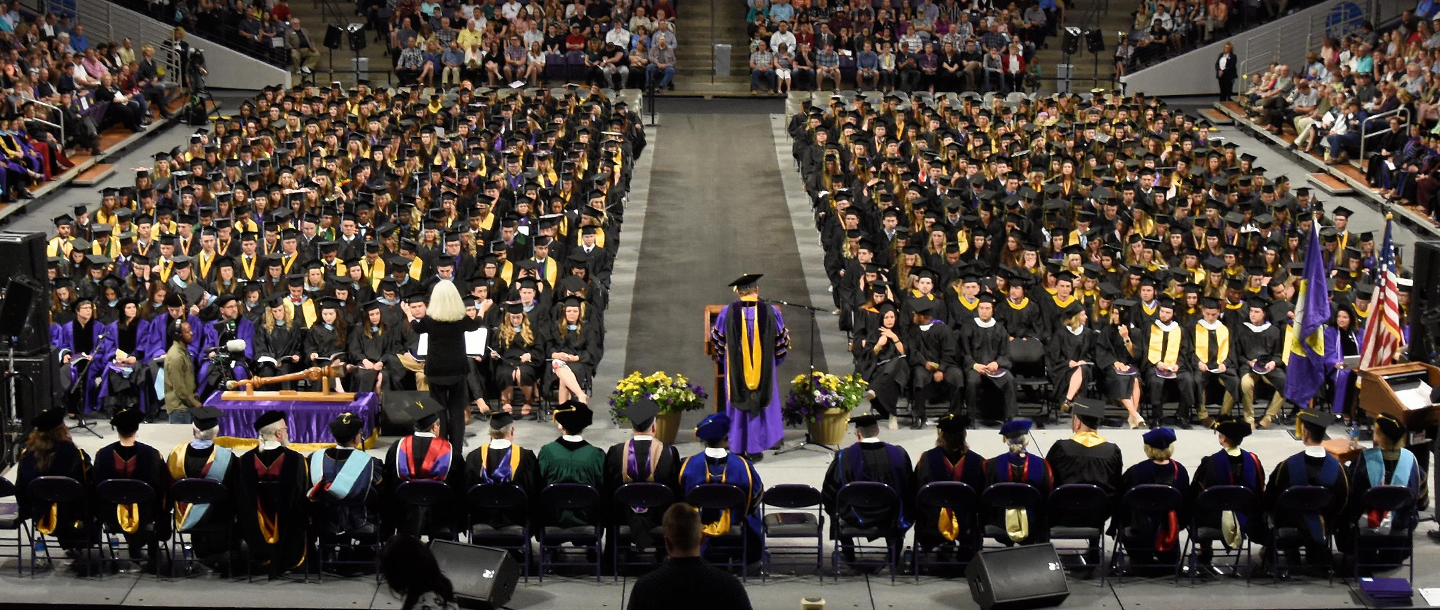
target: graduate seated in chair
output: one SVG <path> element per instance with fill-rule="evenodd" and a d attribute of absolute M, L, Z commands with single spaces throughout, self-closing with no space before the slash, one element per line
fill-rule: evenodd
<path fill-rule="evenodd" d="M 752 463 L 744 457 L 728 450 L 729 434 L 733 423 L 726 413 L 716 413 L 705 417 L 695 429 L 695 436 L 706 445 L 701 453 L 685 458 L 680 464 L 680 484 L 685 495 L 701 484 L 719 483 L 733 485 L 744 491 L 748 499 L 745 514 L 735 514 L 733 509 L 707 509 L 700 512 L 707 539 L 704 550 L 708 554 L 713 553 L 709 537 L 730 535 L 737 522 L 741 524 L 742 534 L 748 538 L 749 555 L 743 559 L 747 564 L 759 561 L 762 550 L 762 526 L 759 509 L 764 486 Z M 738 550 L 739 544 L 735 543 L 729 550 Z"/>
<path fill-rule="evenodd" d="M 152 572 L 158 567 L 159 556 L 156 541 L 169 537 L 169 521 L 162 502 L 170 482 L 164 458 L 154 447 L 136 440 L 139 427 L 144 418 L 143 412 L 137 407 L 117 412 L 110 421 L 120 439 L 96 451 L 93 477 L 96 484 L 111 479 L 133 479 L 146 482 L 156 494 L 156 500 L 148 503 L 114 507 L 104 506 L 99 515 L 111 531 L 121 531 L 129 547 L 129 557 L 135 562 L 143 559 L 145 549 L 150 551 L 145 571 Z"/>
<path fill-rule="evenodd" d="M 1306 558 L 1312 566 L 1327 566 L 1334 560 L 1327 535 L 1335 532 L 1342 524 L 1339 518 L 1344 512 L 1351 493 L 1347 473 L 1338 459 L 1328 453 L 1322 444 L 1326 437 L 1326 427 L 1335 419 L 1331 413 L 1319 410 L 1304 410 L 1296 417 L 1304 449 L 1276 465 L 1264 494 L 1264 506 L 1270 517 L 1273 537 L 1269 544 L 1279 546 L 1281 529 L 1295 530 L 1295 539 L 1286 541 L 1278 550 L 1286 554 L 1288 565 L 1299 564 L 1299 550 L 1303 546 Z M 1332 490 L 1331 504 L 1317 513 L 1299 514 L 1279 509 L 1279 497 L 1285 490 L 1299 486 L 1320 486 Z"/>
<path fill-rule="evenodd" d="M 219 482 L 232 494 L 238 490 L 238 459 L 230 449 L 215 445 L 214 440 L 219 431 L 219 419 L 223 413 L 216 407 L 199 406 L 187 410 L 192 419 L 192 440 L 177 446 L 171 451 L 166 461 L 170 479 L 201 478 Z M 176 501 L 174 505 L 175 528 L 189 535 L 195 557 L 214 568 L 227 561 L 234 542 L 233 529 L 235 517 L 232 505 L 188 504 Z"/>
<path fill-rule="evenodd" d="M 964 381 L 965 411 L 973 417 L 983 415 L 977 410 L 980 390 L 987 386 L 1000 393 L 1002 402 L 1001 416 L 1003 421 L 1010 421 L 1018 416 L 1014 375 L 1008 370 L 1012 365 L 1009 350 L 1010 339 L 1005 326 L 993 317 L 995 300 L 992 295 L 980 295 L 975 318 L 957 328 Z"/>
<path fill-rule="evenodd" d="M 849 418 L 855 427 L 855 443 L 839 451 L 829 466 L 823 483 L 822 496 L 827 513 L 837 516 L 830 521 L 832 537 L 836 536 L 842 527 L 872 529 L 880 535 L 869 539 L 883 536 L 892 548 L 900 546 L 913 518 L 912 505 L 916 488 L 913 468 L 907 452 L 897 445 L 883 442 L 880 438 L 879 417 L 871 412 Z M 884 483 L 896 491 L 898 501 L 896 505 L 877 509 L 861 509 L 837 504 L 838 494 L 847 483 L 869 481 Z M 855 559 L 853 541 L 847 537 L 839 537 L 843 555 L 848 562 Z"/>
<path fill-rule="evenodd" d="M 1027 451 L 1027 439 L 1034 422 L 1026 419 L 1016 419 L 1005 423 L 999 430 L 1008 448 L 1006 453 L 986 461 L 985 466 L 985 482 L 987 487 L 996 483 L 1007 482 L 1024 483 L 1037 489 L 1042 499 L 1046 498 L 1055 487 L 1050 465 L 1042 458 Z M 1048 526 L 1045 522 L 1043 509 L 1032 511 L 1024 509 L 1005 509 L 990 515 L 985 523 L 989 535 L 998 528 L 999 535 L 995 536 L 996 541 L 1006 545 L 1038 543 L 1048 539 Z"/>
<path fill-rule="evenodd" d="M 1187 522 L 1188 516 L 1178 509 L 1163 515 L 1121 509 L 1116 511 L 1116 527 L 1127 540 L 1136 539 L 1135 543 L 1127 542 L 1127 553 L 1138 563 L 1173 563 L 1180 552 L 1179 532 Z M 1172 459 L 1176 437 L 1174 430 L 1163 427 L 1147 431 L 1142 437 L 1147 460 L 1131 466 L 1122 476 L 1119 497 L 1139 485 L 1165 485 L 1175 488 L 1183 498 L 1190 490 L 1190 480 L 1186 467 Z"/>
<path fill-rule="evenodd" d="M 573 400 L 556 407 L 553 417 L 562 435 L 554 441 L 543 446 L 538 455 L 539 467 L 544 485 L 559 483 L 576 483 L 590 485 L 598 490 L 602 488 L 605 457 L 605 452 L 586 441 L 580 434 L 593 423 L 593 411 L 585 404 Z M 576 527 L 597 523 L 598 515 L 574 511 L 561 511 L 550 516 L 549 525 L 564 527 Z"/>
<path fill-rule="evenodd" d="M 289 448 L 288 424 L 284 412 L 271 410 L 264 413 L 255 420 L 255 428 L 259 436 L 259 447 L 239 457 L 237 516 L 252 566 L 265 568 L 272 577 L 304 566 L 309 548 L 309 513 L 306 495 L 310 487 L 305 457 Z"/>
<path fill-rule="evenodd" d="M 307 496 L 313 502 L 325 505 L 316 521 L 320 543 L 343 544 L 372 544 L 380 534 L 379 528 L 380 486 L 384 464 L 363 450 L 364 421 L 354 413 L 346 412 L 335 417 L 328 425 L 337 447 L 316 451 L 309 458 L 309 489 Z M 342 556 L 345 561 L 368 559 Z"/>

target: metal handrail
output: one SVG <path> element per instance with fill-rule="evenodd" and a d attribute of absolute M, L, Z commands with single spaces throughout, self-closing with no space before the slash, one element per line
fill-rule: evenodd
<path fill-rule="evenodd" d="M 43 124 L 56 128 L 60 130 L 60 143 L 63 145 L 66 141 L 65 127 L 62 119 L 59 124 L 37 118 L 32 119 Z M 48 108 L 62 115 L 63 118 L 63 109 L 58 106 L 54 105 L 26 96 L 22 96 L 22 100 Z"/>
<path fill-rule="evenodd" d="M 1374 136 L 1383 134 L 1386 130 L 1377 131 L 1373 133 L 1368 131 L 1367 126 L 1373 121 L 1383 119 L 1388 122 L 1389 116 L 1402 116 L 1402 127 L 1410 123 L 1410 116 L 1409 107 L 1402 105 L 1394 110 L 1369 116 L 1362 122 L 1361 127 L 1360 150 L 1359 159 L 1363 160 L 1366 159 L 1366 144 L 1368 139 Z"/>

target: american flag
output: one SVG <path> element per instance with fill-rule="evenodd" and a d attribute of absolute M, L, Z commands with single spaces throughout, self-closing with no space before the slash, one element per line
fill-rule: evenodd
<path fill-rule="evenodd" d="M 1391 364 L 1402 341 L 1398 297 L 1398 274 L 1391 228 L 1391 217 L 1387 214 L 1384 238 L 1376 269 L 1379 274 L 1371 312 L 1365 331 L 1359 367 L 1363 369 Z"/>

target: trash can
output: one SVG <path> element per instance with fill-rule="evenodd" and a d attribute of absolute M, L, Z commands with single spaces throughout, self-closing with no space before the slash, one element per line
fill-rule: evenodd
<path fill-rule="evenodd" d="M 730 75 L 731 52 L 732 45 L 723 43 L 715 43 L 713 53 L 714 75 L 723 77 Z"/>

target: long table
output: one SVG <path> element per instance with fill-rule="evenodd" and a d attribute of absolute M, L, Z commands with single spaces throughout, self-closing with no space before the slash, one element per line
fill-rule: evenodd
<path fill-rule="evenodd" d="M 350 412 L 360 417 L 365 424 L 364 437 L 369 439 L 375 427 L 379 406 L 377 395 L 373 393 L 358 393 L 352 402 L 328 402 L 306 401 L 303 397 L 269 400 L 224 400 L 219 390 L 209 396 L 204 404 L 221 410 L 220 435 L 244 438 L 255 438 L 257 434 L 253 422 L 263 413 L 270 410 L 284 411 L 287 415 L 290 440 L 297 443 L 330 443 L 335 442 L 328 428 L 330 422 L 341 413 Z"/>

